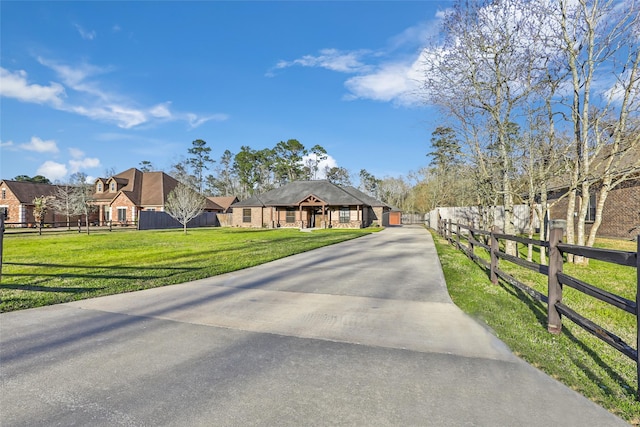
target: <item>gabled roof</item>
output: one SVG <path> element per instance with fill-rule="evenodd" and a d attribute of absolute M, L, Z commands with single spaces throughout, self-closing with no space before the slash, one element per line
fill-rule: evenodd
<path fill-rule="evenodd" d="M 105 180 L 107 181 L 115 181 L 118 185 L 118 191 L 114 193 L 107 188 L 101 193 L 94 193 L 94 200 L 110 201 L 122 193 L 132 201 L 136 206 L 163 206 L 169 193 L 178 185 L 178 181 L 172 177 L 163 172 L 142 172 L 134 167 L 127 170 Z M 104 178 L 100 178 L 95 181 L 105 181 Z"/>
<path fill-rule="evenodd" d="M 21 204 L 33 204 L 33 200 L 37 197 L 46 196 L 54 196 L 56 191 L 57 186 L 50 184 L 36 183 L 25 181 L 19 181 L 1 180 L 2 184 L 8 188 L 15 196 Z"/>
<path fill-rule="evenodd" d="M 213 196 L 211 197 L 207 197 L 208 199 L 216 204 L 224 210 L 227 210 L 233 203 L 238 202 L 238 198 L 235 196 L 228 196 L 224 197 L 220 196 Z"/>
<path fill-rule="evenodd" d="M 341 187 L 326 180 L 315 180 L 313 181 L 295 181 L 273 190 L 267 192 L 233 204 L 232 207 L 285 206 L 298 206 L 301 201 L 305 200 L 312 195 L 324 201 L 328 204 L 333 206 L 340 205 L 388 206 L 385 204 L 359 191 L 352 187 Z"/>

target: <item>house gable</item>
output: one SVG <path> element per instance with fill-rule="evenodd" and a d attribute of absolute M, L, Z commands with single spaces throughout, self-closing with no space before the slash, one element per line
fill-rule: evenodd
<path fill-rule="evenodd" d="M 325 206 L 329 204 L 323 200 L 313 194 L 309 194 L 309 195 L 297 203 L 298 206 Z"/>

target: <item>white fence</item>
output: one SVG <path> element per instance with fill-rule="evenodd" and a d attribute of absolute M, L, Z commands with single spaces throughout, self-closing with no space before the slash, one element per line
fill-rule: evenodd
<path fill-rule="evenodd" d="M 505 221 L 504 206 L 482 207 L 472 206 L 474 207 L 439 207 L 426 214 L 428 227 L 433 228 L 437 228 L 438 214 L 441 219 L 468 224 L 475 228 L 479 228 L 488 229 L 493 226 L 497 226 L 504 230 Z M 516 233 L 523 233 L 528 230 L 531 214 L 529 205 L 514 205 L 514 223 Z M 533 225 L 536 230 L 540 230 L 541 222 L 536 212 L 533 213 Z"/>

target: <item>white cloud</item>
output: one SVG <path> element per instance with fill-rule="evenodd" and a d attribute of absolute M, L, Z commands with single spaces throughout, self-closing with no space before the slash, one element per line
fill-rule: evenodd
<path fill-rule="evenodd" d="M 20 144 L 17 146 L 21 149 L 41 153 L 56 153 L 59 151 L 56 142 L 53 140 L 43 140 L 39 137 L 33 136 L 28 143 Z"/>
<path fill-rule="evenodd" d="M 83 39 L 87 40 L 91 40 L 95 39 L 96 35 L 96 33 L 94 30 L 88 31 L 84 29 L 84 28 L 77 24 L 73 24 L 78 32 Z"/>
<path fill-rule="evenodd" d="M 14 148 L 14 144 L 13 141 L 9 140 L 11 141 L 5 141 L 7 142 L 0 141 L 0 148 L 3 148 L 8 149 L 6 148 L 12 149 Z"/>
<path fill-rule="evenodd" d="M 100 167 L 101 164 L 99 159 L 95 158 L 83 158 L 79 159 L 73 159 L 69 161 L 69 168 L 71 173 L 75 173 L 85 169 L 88 169 Z"/>
<path fill-rule="evenodd" d="M 63 164 L 52 161 L 46 161 L 37 169 L 36 173 L 43 176 L 47 177 L 49 180 L 54 181 L 59 180 L 63 178 L 67 175 L 67 167 Z"/>
<path fill-rule="evenodd" d="M 171 118 L 172 114 L 169 108 L 170 103 L 166 101 L 166 103 L 156 105 L 149 110 L 149 112 L 153 117 L 164 118 Z"/>
<path fill-rule="evenodd" d="M 189 124 L 189 128 L 192 129 L 196 128 L 205 123 L 209 121 L 223 121 L 227 120 L 229 116 L 225 114 L 216 114 L 208 116 L 204 116 L 200 117 L 195 114 L 191 113 L 186 113 L 186 117 Z"/>
<path fill-rule="evenodd" d="M 49 86 L 44 86 L 36 84 L 29 84 L 27 81 L 27 73 L 22 70 L 12 72 L 4 68 L 0 67 L 0 79 L 3 83 L 0 86 L 0 95 L 5 97 L 14 98 L 24 102 L 28 102 L 42 104 L 50 103 L 54 105 L 62 105 L 62 98 L 65 94 L 63 86 L 55 82 L 50 82 Z"/>
<path fill-rule="evenodd" d="M 84 152 L 83 151 L 76 148 L 69 148 L 68 151 L 72 158 L 77 159 L 81 158 L 84 156 Z"/>
<path fill-rule="evenodd" d="M 100 167 L 101 163 L 99 159 L 93 158 L 85 157 L 85 153 L 82 150 L 72 147 L 67 150 L 72 159 L 68 161 L 70 173 L 74 173 L 78 172 L 82 170 Z"/>
<path fill-rule="evenodd" d="M 147 122 L 148 119 L 144 112 L 139 110 L 118 105 L 107 105 L 103 107 L 70 106 L 64 110 L 79 114 L 95 120 L 103 121 L 114 122 L 118 127 L 128 129 Z"/>
<path fill-rule="evenodd" d="M 191 130 L 209 121 L 220 121 L 227 120 L 228 116 L 224 114 L 200 115 L 189 112 L 172 112 L 169 108 L 172 102 L 168 101 L 147 107 L 139 106 L 136 101 L 124 95 L 103 89 L 104 84 L 95 80 L 98 76 L 114 71 L 112 67 L 100 67 L 85 63 L 74 66 L 39 57 L 38 62 L 54 71 L 63 84 L 52 82 L 47 86 L 27 83 L 27 73 L 23 71 L 12 72 L 0 67 L 2 85 L 0 85 L 0 95 L 15 98 L 23 102 L 40 103 L 48 103 L 58 110 L 77 114 L 97 121 L 110 122 L 121 128 L 127 129 L 149 123 L 180 120 L 186 122 Z"/>
<path fill-rule="evenodd" d="M 295 66 L 324 68 L 329 70 L 346 73 L 354 73 L 368 68 L 360 59 L 369 52 L 363 50 L 357 51 L 345 52 L 334 49 L 322 49 L 319 55 L 306 55 L 298 59 L 290 61 L 279 61 L 275 68 L 280 69 Z"/>
<path fill-rule="evenodd" d="M 337 167 L 338 165 L 335 159 L 331 156 L 327 154 L 326 159 L 322 160 L 318 163 L 318 170 L 315 177 L 317 179 L 325 179 L 326 175 L 325 171 L 327 167 L 328 168 Z M 315 154 L 304 155 L 301 162 L 302 165 L 306 165 L 308 160 L 314 160 L 318 158 Z"/>
<path fill-rule="evenodd" d="M 419 47 L 424 46 L 428 39 L 438 33 L 440 20 L 445 16 L 445 12 L 438 12 L 434 18 L 417 24 L 390 38 L 386 46 L 376 51 L 368 50 L 342 51 L 335 49 L 324 49 L 317 55 L 307 55 L 291 61 L 280 61 L 273 69 L 280 69 L 296 66 L 323 68 L 337 72 L 355 74 L 344 82 L 349 93 L 344 96 L 344 100 L 367 99 L 385 102 L 392 102 L 397 105 L 412 106 L 420 104 L 419 92 L 420 82 L 425 75 L 421 65 L 421 53 Z M 270 71 L 267 76 L 274 76 Z"/>
<path fill-rule="evenodd" d="M 407 106 L 416 104 L 420 101 L 417 96 L 417 91 L 420 86 L 419 80 L 422 75 L 420 68 L 420 61 L 416 60 L 412 64 L 398 63 L 391 63 L 382 65 L 376 70 L 370 74 L 357 76 L 348 79 L 345 84 L 350 93 L 344 98 L 349 100 L 360 99 L 368 99 L 387 102 L 394 102 L 398 104 Z"/>

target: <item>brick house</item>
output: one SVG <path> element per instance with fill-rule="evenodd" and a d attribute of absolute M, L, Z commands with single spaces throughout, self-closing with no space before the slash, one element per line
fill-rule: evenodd
<path fill-rule="evenodd" d="M 98 208 L 98 220 L 101 225 L 106 224 L 111 220 L 113 224 L 124 225 L 137 224 L 138 212 L 143 211 L 163 211 L 169 194 L 178 184 L 177 180 L 163 172 L 143 172 L 135 168 L 131 168 L 109 178 L 98 178 L 94 183 L 94 192 L 93 196 L 94 203 Z M 207 199 L 205 211 L 212 212 L 222 212 L 223 208 L 211 200 Z"/>
<path fill-rule="evenodd" d="M 240 200 L 235 196 L 209 196 L 207 198 L 219 206 L 223 209 L 222 213 L 231 213 L 232 211 L 231 206 Z"/>
<path fill-rule="evenodd" d="M 627 179 L 618 185 L 608 193 L 602 214 L 602 222 L 597 231 L 598 236 L 617 238 L 635 238 L 640 232 L 640 145 L 636 145 L 623 154 L 615 154 L 613 159 L 618 170 L 627 175 Z M 601 186 L 602 168 L 606 161 L 610 159 L 610 155 L 604 150 L 594 162 L 594 166 L 591 171 L 591 185 L 589 197 L 583 198 L 589 205 L 585 226 L 585 233 L 589 233 L 595 219 L 596 207 Z M 566 219 L 568 204 L 567 198 L 560 199 L 568 190 L 567 180 L 561 179 L 551 184 L 553 188 L 550 192 L 548 199 L 550 204 L 557 200 L 555 205 L 550 208 L 549 219 Z M 581 201 L 579 197 L 576 202 L 575 215 L 579 212 Z"/>
<path fill-rule="evenodd" d="M 26 227 L 35 226 L 34 207 L 34 200 L 36 197 L 49 196 L 55 196 L 57 187 L 56 185 L 23 181 L 2 180 L 0 183 L 0 210 L 7 210 L 7 215 L 6 224 L 9 226 Z M 44 220 L 45 223 L 66 222 L 66 217 L 55 213 L 53 209 L 49 209 L 46 214 Z"/>
<path fill-rule="evenodd" d="M 315 181 L 295 181 L 284 186 L 233 204 L 232 225 L 236 227 L 269 228 L 289 227 L 294 228 L 363 228 L 373 224 L 381 226 L 389 225 L 390 206 L 352 187 L 342 187 L 325 180 Z"/>
<path fill-rule="evenodd" d="M 602 237 L 623 238 L 633 238 L 640 233 L 640 175 L 622 183 L 609 192 L 607 197 L 602 215 L 602 221 L 597 234 Z M 595 213 L 598 194 L 598 185 L 594 184 L 588 199 L 589 208 L 585 224 L 585 233 L 589 233 L 595 218 Z M 552 206 L 549 213 L 549 219 L 566 219 L 568 201 L 565 197 Z M 549 203 L 552 203 L 566 193 L 567 187 L 557 189 L 549 194 Z M 580 199 L 576 200 L 575 215 L 580 211 Z"/>

